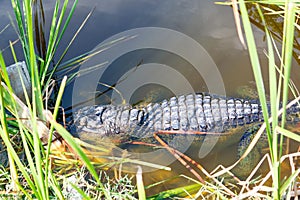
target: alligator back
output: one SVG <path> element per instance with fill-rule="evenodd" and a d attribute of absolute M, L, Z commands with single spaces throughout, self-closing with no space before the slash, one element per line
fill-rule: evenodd
<path fill-rule="evenodd" d="M 201 93 L 185 95 L 171 98 L 160 103 L 149 104 L 143 108 L 135 108 L 128 105 L 109 105 L 89 106 L 81 109 L 74 113 L 74 122 L 77 132 L 88 132 L 97 134 L 103 136 L 130 134 L 139 137 L 143 137 L 159 130 L 170 130 L 195 131 L 217 133 L 224 133 L 230 129 L 261 121 L 263 120 L 260 104 L 257 100 L 245 100 Z"/>

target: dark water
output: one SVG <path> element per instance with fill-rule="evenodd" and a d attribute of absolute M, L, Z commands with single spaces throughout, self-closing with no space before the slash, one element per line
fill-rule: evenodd
<path fill-rule="evenodd" d="M 239 85 L 247 85 L 253 78 L 250 67 L 248 55 L 246 50 L 244 50 L 237 37 L 233 16 L 230 7 L 225 6 L 215 5 L 213 1 L 200 1 L 196 0 L 186 1 L 136 1 L 132 0 L 128 1 L 110 1 L 107 0 L 99 2 L 95 1 L 80 1 L 67 33 L 64 37 L 58 55 L 61 53 L 88 12 L 96 5 L 95 11 L 73 45 L 66 57 L 71 58 L 92 49 L 106 39 L 124 31 L 144 27 L 156 27 L 165 28 L 177 31 L 184 34 L 198 42 L 207 52 L 219 70 L 223 80 L 227 94 L 233 95 Z M 202 91 L 207 88 L 201 79 L 201 75 L 195 75 L 189 60 L 183 59 L 179 56 L 171 53 L 160 50 L 154 50 L 146 49 L 129 52 L 113 61 L 109 75 L 119 72 L 119 76 L 127 70 L 133 67 L 142 60 L 142 64 L 151 63 L 158 63 L 167 65 L 183 74 L 188 81 L 196 91 Z M 14 41 L 17 37 L 13 28 L 11 26 L 1 34 L 0 48 L 2 49 L 8 46 L 8 40 Z M 7 12 L 12 16 L 11 6 L 9 2 L 1 1 L 2 18 L 0 28 L 5 27 L 9 22 Z M 53 4 L 44 1 L 45 10 L 49 17 Z M 261 42 L 258 48 L 262 49 L 264 45 L 262 38 L 263 34 L 258 31 L 256 31 L 258 37 Z M 9 50 L 5 50 L 4 54 L 7 58 L 8 63 L 12 62 Z M 110 75 L 108 83 L 111 84 L 118 78 Z M 67 97 L 63 103 L 67 106 L 72 104 Z M 180 41 L 173 41 L 177 48 L 181 47 Z M 70 89 L 66 96 L 69 96 L 73 91 Z M 21 55 L 21 51 L 17 54 Z"/>
<path fill-rule="evenodd" d="M 80 0 L 73 18 L 58 50 L 58 56 L 62 53 L 89 11 L 95 7 L 95 10 L 71 47 L 65 59 L 66 60 L 92 50 L 105 41 L 109 41 L 123 37 L 131 38 L 119 42 L 81 66 L 81 70 L 97 64 L 104 63 L 103 67 L 76 79 L 66 89 L 63 102 L 64 107 L 69 108 L 82 102 L 93 99 L 84 104 L 101 104 L 109 102 L 118 104 L 122 102 L 121 95 L 127 103 L 135 104 L 143 102 L 156 101 L 175 95 L 193 92 L 205 91 L 222 94 L 229 96 L 239 96 L 238 91 L 241 86 L 248 88 L 245 93 L 251 93 L 253 89 L 253 77 L 248 52 L 241 45 L 237 35 L 231 7 L 227 6 L 216 5 L 213 1 L 187 0 L 104 0 L 100 1 L 90 0 Z M 7 64 L 14 63 L 7 42 L 16 40 L 17 36 L 8 16 L 13 14 L 9 1 L 0 0 L 0 7 L 1 13 L 0 30 L 9 25 L 0 35 L 0 47 L 3 51 Z M 224 150 L 221 154 L 213 153 L 198 160 L 211 170 L 219 164 L 231 165 L 236 159 L 236 145 Z M 257 28 L 253 26 L 257 41 L 257 47 L 261 55 L 261 59 L 265 72 L 267 69 L 267 62 L 262 50 L 265 48 L 264 34 Z M 188 173 L 184 167 L 175 162 L 173 166 L 175 172 L 169 173 L 166 177 L 182 173 Z M 108 88 L 98 82 L 110 85 L 120 82 L 116 86 L 117 90 L 112 90 L 98 98 L 94 97 Z M 46 21 L 49 22 L 52 10 L 53 3 L 44 2 L 45 10 L 47 17 Z M 18 59 L 23 60 L 19 42 L 15 45 Z M 159 173 L 155 176 L 149 176 L 147 182 L 151 182 L 153 177 L 158 182 L 160 174 L 165 179 L 164 173 Z M 189 155 L 198 155 L 198 149 L 189 149 Z M 299 69 L 296 69 L 293 73 L 294 78 L 299 76 Z M 294 80 L 299 86 L 299 79 Z M 54 60 L 58 59 L 57 55 Z"/>

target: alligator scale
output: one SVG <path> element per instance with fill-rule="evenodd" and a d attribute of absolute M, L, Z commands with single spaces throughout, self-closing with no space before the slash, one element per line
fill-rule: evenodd
<path fill-rule="evenodd" d="M 241 152 L 249 142 L 249 130 L 263 122 L 263 118 L 260 104 L 258 100 L 248 100 L 232 98 L 204 93 L 197 93 L 195 94 L 183 95 L 165 100 L 159 103 L 151 103 L 142 108 L 137 108 L 126 105 L 102 105 L 88 106 L 81 109 L 74 113 L 74 122 L 79 138 L 84 132 L 90 138 L 99 138 L 105 136 L 119 136 L 120 138 L 133 139 L 137 140 L 152 137 L 154 132 L 162 130 L 170 131 L 195 132 L 204 132 L 210 135 L 213 133 L 222 136 L 217 138 L 211 137 L 211 140 L 221 140 L 228 145 L 235 143 L 240 143 L 238 151 Z M 299 106 L 296 104 L 288 109 L 289 119 L 298 120 Z M 225 145 L 219 145 L 219 148 L 225 148 Z M 164 136 L 166 140 L 168 140 L 167 136 Z M 263 144 L 268 144 L 265 140 Z"/>
<path fill-rule="evenodd" d="M 134 133 L 140 135 L 152 134 L 153 131 L 164 130 L 178 130 L 189 131 L 187 130 L 206 132 L 216 132 L 221 133 L 238 126 L 242 126 L 263 120 L 259 102 L 255 100 L 248 101 L 240 99 L 227 98 L 214 95 L 200 94 L 191 94 L 186 96 L 173 97 L 160 103 L 150 104 L 141 109 L 135 108 L 128 105 L 98 105 L 85 107 L 77 111 L 74 115 L 74 121 L 78 132 L 82 131 L 96 133 L 100 136 L 104 135 L 125 134 Z"/>

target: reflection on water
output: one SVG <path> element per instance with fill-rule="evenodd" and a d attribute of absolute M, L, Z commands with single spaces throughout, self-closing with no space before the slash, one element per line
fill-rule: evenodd
<path fill-rule="evenodd" d="M 232 95 L 238 85 L 244 85 L 253 79 L 248 57 L 247 51 L 243 50 L 236 35 L 235 27 L 232 15 L 231 8 L 226 6 L 215 5 L 213 1 L 204 1 L 192 0 L 186 1 L 178 0 L 154 1 L 122 0 L 124 1 L 116 0 L 112 1 L 106 0 L 99 2 L 92 0 L 87 1 L 80 1 L 67 33 L 62 41 L 62 46 L 66 46 L 69 40 L 89 10 L 96 6 L 96 10 L 68 53 L 67 57 L 70 58 L 93 48 L 105 39 L 117 33 L 134 28 L 143 27 L 162 27 L 172 29 L 183 33 L 191 37 L 197 41 L 206 49 L 217 65 L 222 75 L 225 85 L 227 94 Z M 13 40 L 17 38 L 12 27 L 1 34 L 0 45 L 1 49 L 8 45 L 8 39 Z M 161 52 L 157 52 L 157 54 L 146 54 L 141 58 L 146 59 L 154 59 L 158 63 L 163 63 L 167 60 L 175 60 L 179 58 L 174 56 L 170 59 L 165 56 L 159 56 Z M 118 58 L 122 65 L 118 65 L 118 70 L 123 70 L 125 65 L 133 67 L 137 62 L 131 61 L 137 59 L 137 55 L 132 55 L 132 59 L 124 58 Z M 12 14 L 9 1 L 0 1 L 0 8 L 6 11 Z M 50 14 L 52 3 L 44 2 L 45 10 L 47 17 L 46 24 Z M 0 23 L 0 28 L 9 22 L 7 15 L 4 15 Z M 177 66 L 172 63 L 167 63 L 172 67 L 190 68 L 179 62 Z M 65 98 L 64 103 L 65 107 L 70 106 L 72 102 L 69 98 Z M 8 62 L 12 62 L 9 51 L 5 51 Z M 197 90 L 201 90 L 206 87 L 199 82 Z M 73 92 L 70 87 L 65 96 L 68 97 Z M 256 34 L 262 38 L 263 34 L 258 32 Z M 241 76 L 231 76 L 237 73 Z M 59 50 L 58 55 L 63 50 Z M 19 56 L 22 52 L 17 52 Z M 196 81 L 191 78 L 191 81 Z"/>

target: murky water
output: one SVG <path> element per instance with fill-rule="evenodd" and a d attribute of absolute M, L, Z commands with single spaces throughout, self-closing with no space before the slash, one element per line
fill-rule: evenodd
<path fill-rule="evenodd" d="M 84 101 L 93 99 L 85 104 L 121 103 L 122 99 L 131 104 L 139 104 L 151 101 L 159 101 L 170 96 L 193 92 L 205 91 L 225 94 L 229 96 L 239 96 L 252 92 L 253 84 L 253 77 L 250 65 L 248 52 L 241 45 L 236 32 L 232 11 L 229 6 L 216 5 L 213 1 L 187 0 L 104 0 L 100 1 L 90 0 L 80 0 L 74 16 L 58 51 L 58 55 L 63 52 L 63 47 L 66 47 L 88 12 L 95 7 L 95 10 L 85 26 L 71 47 L 65 59 L 66 60 L 95 48 L 106 39 L 110 41 L 122 37 L 132 37 L 127 40 L 119 42 L 90 60 L 81 69 L 105 62 L 100 71 L 95 69 L 92 73 L 80 77 L 67 87 L 62 105 L 67 108 Z M 218 153 L 214 152 L 199 160 L 198 154 L 199 148 L 190 148 L 187 153 L 205 165 L 208 169 L 212 169 L 219 164 L 230 165 L 237 159 L 236 150 L 236 145 L 224 149 Z M 9 48 L 9 40 L 13 41 L 18 38 L 11 24 L 0 35 L 0 49 L 4 50 L 4 56 L 8 64 L 14 63 Z M 0 32 L 10 22 L 8 16 L 13 14 L 9 1 L 0 0 L 1 19 L 0 24 Z M 265 71 L 268 63 L 262 51 L 265 47 L 264 34 L 257 28 L 253 26 L 258 46 Z M 188 173 L 184 167 L 176 162 L 171 165 L 174 171 L 167 176 L 183 173 Z M 107 86 L 116 84 L 117 90 L 112 90 L 96 98 L 97 94 L 107 90 Z M 52 10 L 52 3 L 44 2 L 46 13 L 49 17 Z M 299 76 L 299 67 L 292 73 L 296 85 L 300 85 L 299 80 L 294 78 Z M 22 60 L 20 48 L 20 43 L 16 43 L 16 50 L 18 58 Z M 154 176 L 155 181 L 161 180 L 159 176 L 163 174 Z M 152 174 L 145 180 L 150 184 Z M 246 92 L 239 93 L 241 85 Z M 57 55 L 54 60 L 58 59 Z"/>

